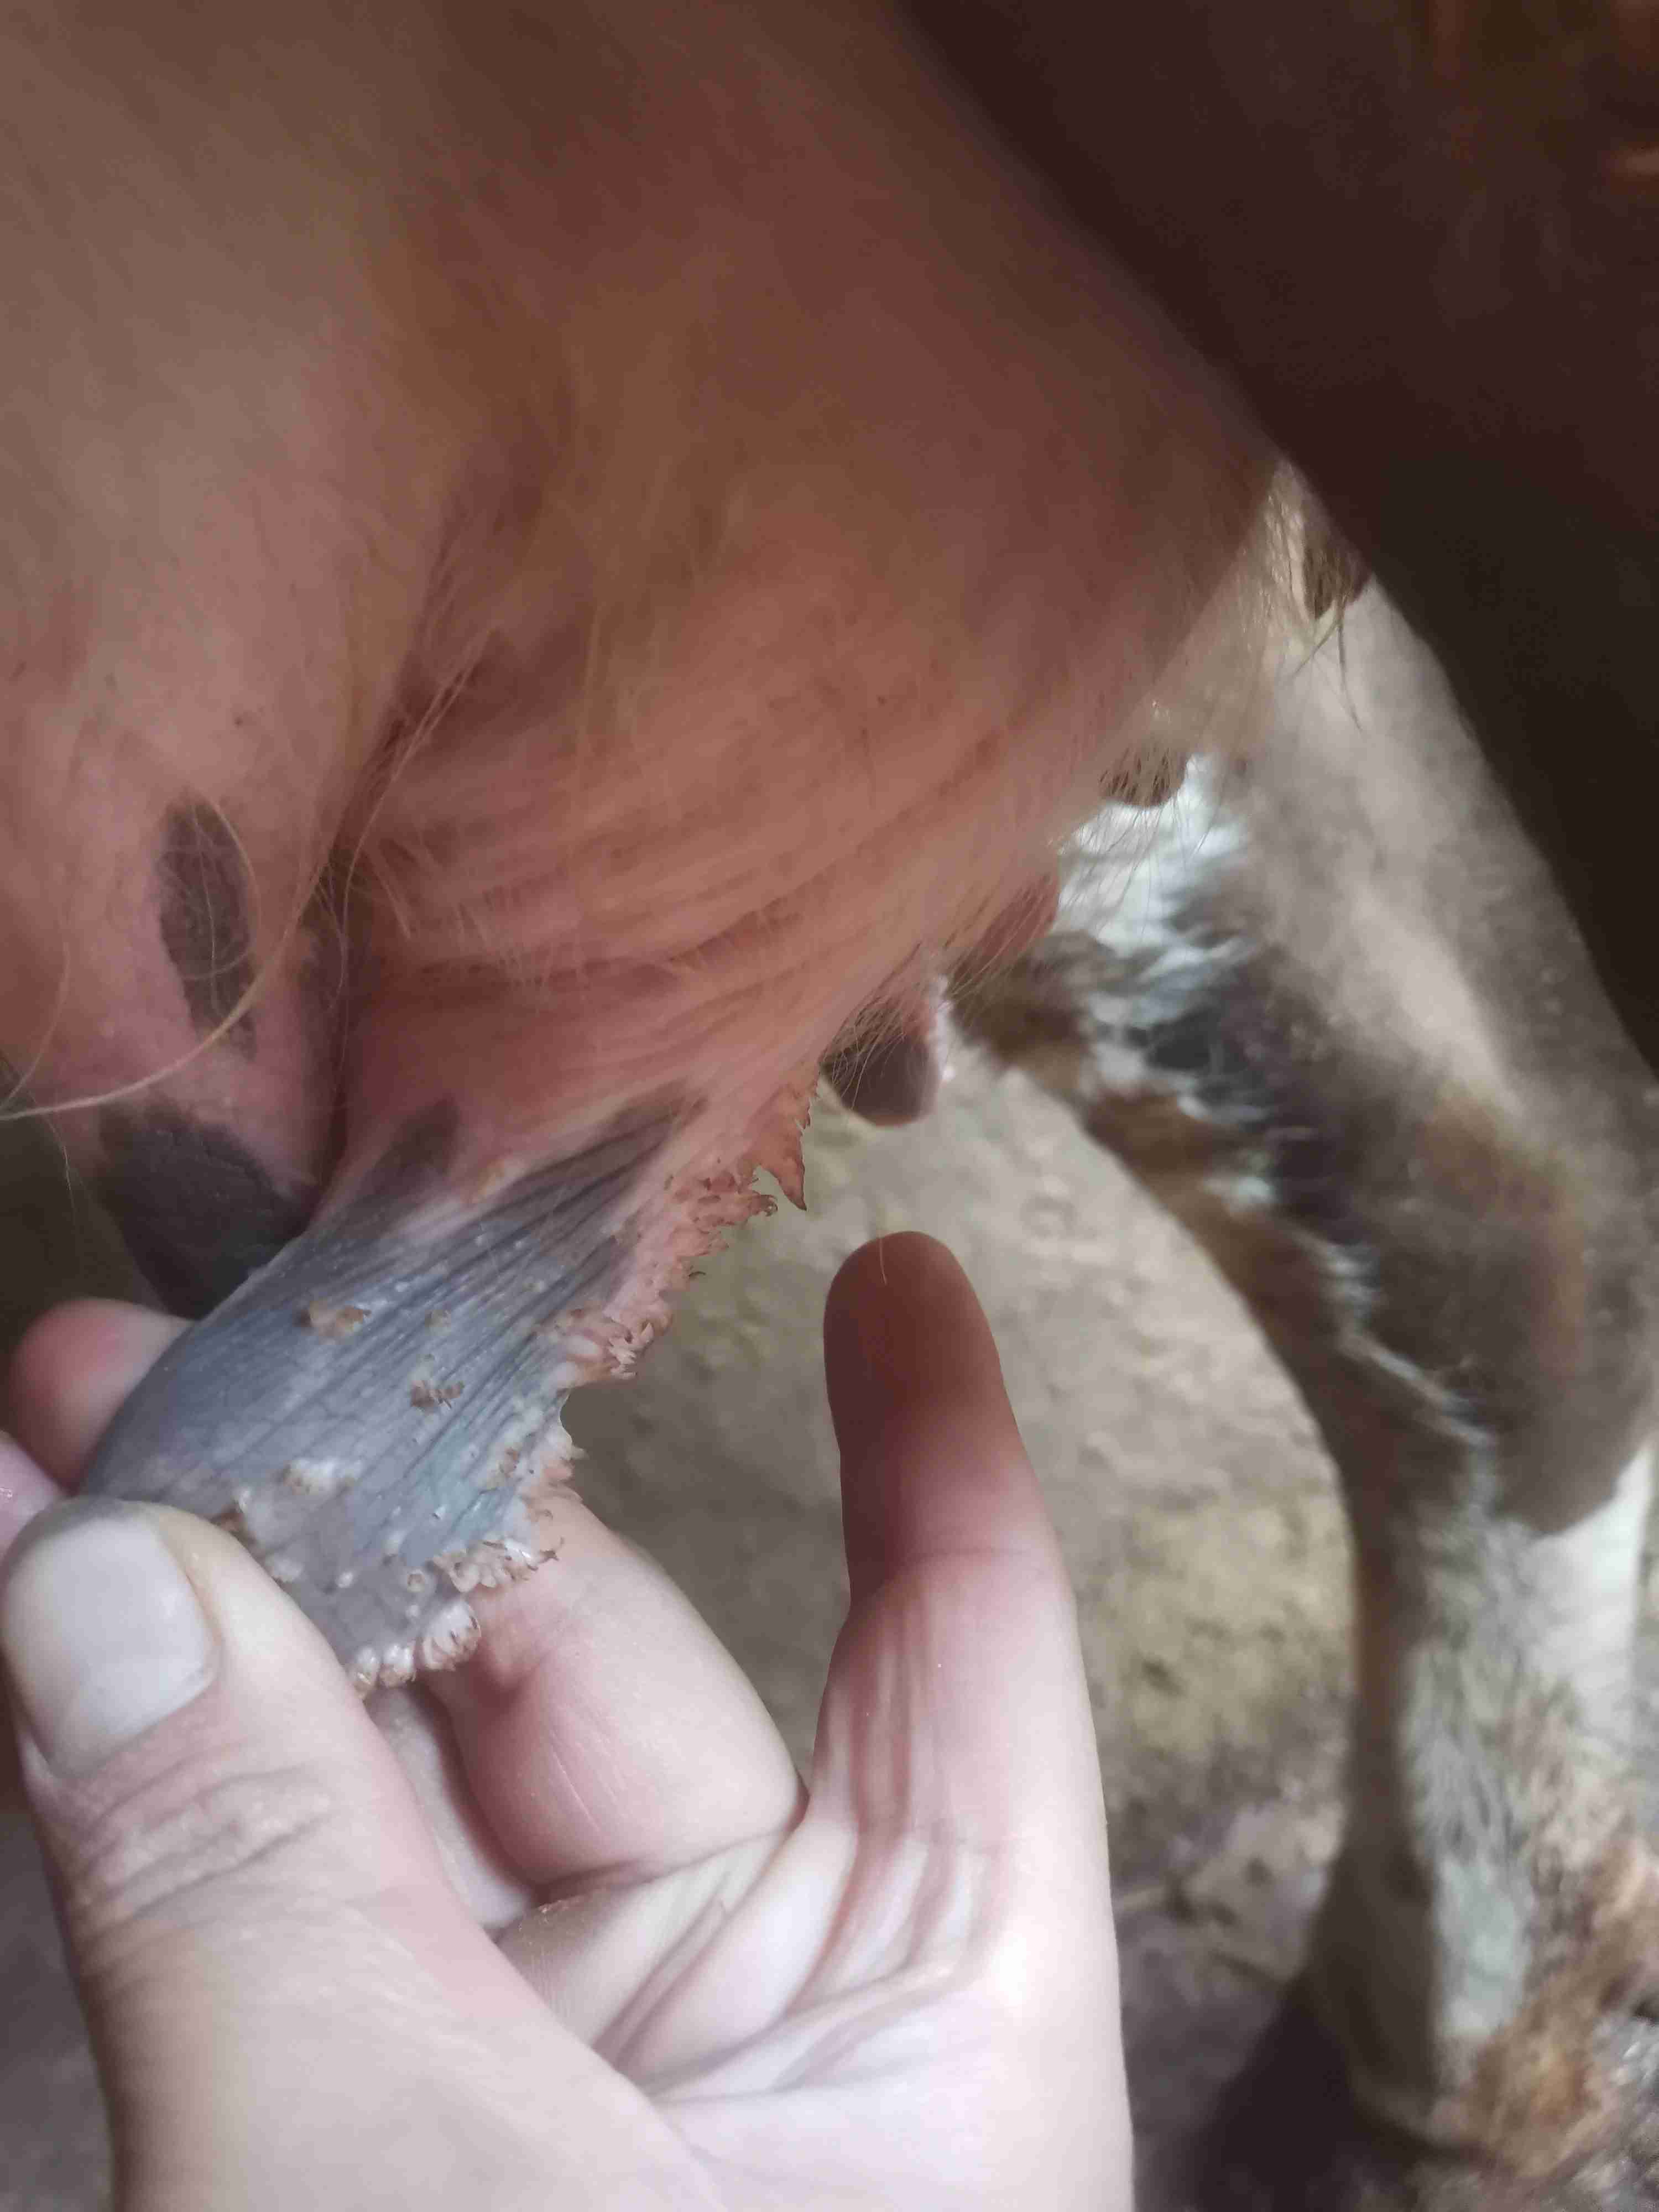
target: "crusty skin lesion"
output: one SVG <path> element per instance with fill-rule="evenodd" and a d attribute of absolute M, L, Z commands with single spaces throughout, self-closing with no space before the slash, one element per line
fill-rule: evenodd
<path fill-rule="evenodd" d="M 694 1162 L 664 1176 L 663 1161 L 682 1117 L 674 1103 L 613 1126 L 575 1153 L 504 1177 L 459 1176 L 460 1114 L 448 1101 L 410 1118 L 357 1188 L 170 1349 L 112 1424 L 87 1480 L 89 1491 L 172 1504 L 218 1522 L 238 1537 L 323 1630 L 362 1691 L 463 1661 L 478 1635 L 471 1596 L 528 1575 L 554 1546 L 548 1501 L 573 1458 L 560 1409 L 578 1382 L 623 1373 L 666 1319 L 665 1300 L 723 1231 L 772 1204 L 752 1192 L 744 1163 Z M 779 1111 L 797 1146 L 805 1092 L 795 1089 Z"/>
<path fill-rule="evenodd" d="M 116 1420 L 88 1479 L 92 1489 L 159 1498 L 226 1522 L 316 1619 L 363 1684 L 461 1656 L 472 1632 L 456 1602 L 462 1588 L 532 1565 L 539 1554 L 521 1494 L 530 1474 L 562 1474 L 567 1456 L 550 1328 L 568 1307 L 592 1308 L 614 1296 L 628 1268 L 627 1204 L 664 1138 L 661 1126 L 619 1130 L 581 1155 L 524 1176 L 478 1208 L 457 1205 L 445 1190 L 459 1117 L 447 1104 L 409 1122 L 356 1194 L 295 1242 L 173 1348 Z M 519 1482 L 498 1487 L 492 1479 L 504 1450 L 525 1462 Z M 435 1564 L 440 1554 L 479 1566 L 459 1578 Z"/>

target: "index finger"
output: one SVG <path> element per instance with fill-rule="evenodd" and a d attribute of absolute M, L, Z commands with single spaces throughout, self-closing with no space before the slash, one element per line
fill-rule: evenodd
<path fill-rule="evenodd" d="M 843 1508 L 848 1566 L 855 1602 L 904 1565 L 921 1565 L 950 1554 L 1016 1553 L 1064 1578 L 1059 1551 L 1006 1393 L 994 1339 L 968 1278 L 950 1251 L 929 1237 L 908 1232 L 868 1243 L 844 1263 L 830 1289 L 824 1319 L 825 1370 L 832 1418 L 843 1464 Z"/>
<path fill-rule="evenodd" d="M 928 1238 L 908 1234 L 866 1247 L 842 1268 L 826 1309 L 826 1371 L 838 1440 L 853 1603 L 834 1656 L 814 1752 L 812 1811 L 872 1836 L 1019 1867 L 1020 1914 L 1039 1919 L 1057 1897 L 1074 1899 L 1066 1940 L 1075 1948 L 1105 1911 L 1108 1893 L 1102 1781 L 1071 1585 L 1039 1486 L 1018 1432 L 989 1328 L 964 1273 L 949 1253 Z"/>

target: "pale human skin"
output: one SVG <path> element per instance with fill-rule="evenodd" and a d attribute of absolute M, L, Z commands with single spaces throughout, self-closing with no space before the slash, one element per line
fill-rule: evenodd
<path fill-rule="evenodd" d="M 227 1535 L 161 1509 L 66 1505 L 35 1522 L 0 1576 L 0 1622 L 22 1763 L 112 2112 L 121 2212 L 286 2206 L 510 2207 L 1128 2207 L 1129 2146 L 1100 1778 L 1071 1594 L 981 1313 L 957 1263 L 928 1239 L 906 1235 L 865 1247 L 836 1277 L 825 1316 L 826 1380 L 840 1447 L 852 1606 L 831 1664 L 810 1783 L 804 1788 L 755 1692 L 679 1593 L 573 1498 L 556 1563 L 489 1604 L 479 1657 L 462 1674 L 377 1701 L 378 1730 L 314 1629 Z M 48 1317 L 18 1356 L 0 1488 L 0 1536 L 9 1536 L 71 1485 L 105 1421 L 174 1325 L 121 1308 L 82 1305 Z"/>

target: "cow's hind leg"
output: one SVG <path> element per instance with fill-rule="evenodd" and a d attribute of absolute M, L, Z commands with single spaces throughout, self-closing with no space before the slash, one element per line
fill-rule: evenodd
<path fill-rule="evenodd" d="M 1491 789 L 1432 665 L 1383 601 L 1368 592 L 1317 652 L 1285 663 L 1268 742 L 1241 769 L 1196 768 L 1181 797 L 1152 816 L 1109 809 L 1055 935 L 960 1010 L 969 1031 L 1041 1079 L 1195 1233 L 1246 1299 L 1317 1419 L 1342 1476 L 1355 1544 L 1358 1690 L 1347 1835 L 1315 1940 L 1308 1985 L 1363 2105 L 1417 2139 L 1522 2173 L 1556 2171 L 1607 2131 L 1659 1936 L 1654 1875 L 1632 1816 L 1631 1677 L 1652 1427 L 1653 1207 L 1659 1124 L 1654 1087 L 1613 1019 L 1545 874 Z"/>

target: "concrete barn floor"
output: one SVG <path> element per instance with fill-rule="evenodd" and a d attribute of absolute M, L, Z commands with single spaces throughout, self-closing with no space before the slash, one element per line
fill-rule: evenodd
<path fill-rule="evenodd" d="M 934 1120 L 908 1131 L 876 1133 L 823 1103 L 808 1140 L 810 1211 L 755 1226 L 712 1264 L 635 1385 L 579 1396 L 569 1425 L 590 1454 L 580 1486 L 594 1506 L 661 1559 L 714 1623 L 762 1688 L 799 1759 L 807 1755 L 823 1668 L 844 1603 L 833 1449 L 822 1401 L 817 1338 L 823 1291 L 838 1260 L 868 1237 L 909 1226 L 929 1230 L 957 1250 L 989 1311 L 1026 1441 L 1046 1483 L 1079 1596 L 1111 1825 L 1144 2212 L 1165 2212 L 1170 2163 L 1273 2009 L 1335 1835 L 1347 1607 L 1344 1537 L 1330 1479 L 1308 1421 L 1233 1299 L 1192 1246 L 1029 1085 L 963 1070 Z M 0 1826 L 0 2212 L 82 2212 L 101 2200 L 106 2154 L 91 2070 L 25 1826 L 14 1808 Z M 111 1281 L 103 1235 L 33 1147 L 0 1150 L 0 1283 L 20 1316 L 81 1280 Z"/>

